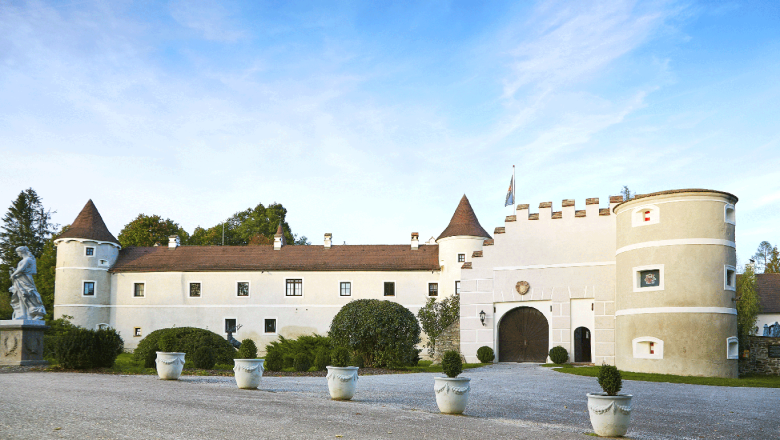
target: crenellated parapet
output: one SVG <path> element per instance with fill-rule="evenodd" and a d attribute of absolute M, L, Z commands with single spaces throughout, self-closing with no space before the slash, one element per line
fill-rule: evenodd
<path fill-rule="evenodd" d="M 530 213 L 530 204 L 518 204 L 516 210 L 516 214 L 507 216 L 504 223 L 531 221 L 560 220 L 594 218 L 613 215 L 612 210 L 616 205 L 623 202 L 623 196 L 611 196 L 609 199 L 610 204 L 609 208 L 599 208 L 599 198 L 587 198 L 585 202 L 585 209 L 576 209 L 576 203 L 574 199 L 563 199 L 561 203 L 561 210 L 553 211 L 553 202 L 543 202 L 539 204 L 538 213 Z M 496 229 L 496 233 L 504 233 L 497 230 L 501 227 Z"/>

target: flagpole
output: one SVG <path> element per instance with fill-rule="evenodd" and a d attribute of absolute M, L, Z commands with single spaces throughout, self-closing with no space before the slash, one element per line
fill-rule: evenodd
<path fill-rule="evenodd" d="M 516 186 L 515 167 L 515 165 L 513 165 L 513 177 L 512 179 L 513 183 L 512 187 L 513 195 L 513 208 L 512 215 L 515 214 L 516 197 L 515 192 Z"/>

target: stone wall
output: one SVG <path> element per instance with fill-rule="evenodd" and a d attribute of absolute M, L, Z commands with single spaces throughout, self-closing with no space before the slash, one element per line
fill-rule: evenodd
<path fill-rule="evenodd" d="M 775 346 L 780 347 L 780 337 L 759 337 L 755 336 L 749 338 L 749 355 L 747 359 L 740 359 L 739 364 L 739 374 L 755 374 L 776 375 L 780 376 L 780 358 L 769 358 L 769 346 Z M 780 348 L 776 348 L 773 350 L 780 350 Z"/>
<path fill-rule="evenodd" d="M 433 357 L 433 362 L 437 364 L 440 363 L 444 352 L 450 350 L 454 350 L 460 353 L 460 320 L 456 320 L 455 322 L 445 329 L 442 332 L 437 339 L 435 349 L 435 353 Z"/>

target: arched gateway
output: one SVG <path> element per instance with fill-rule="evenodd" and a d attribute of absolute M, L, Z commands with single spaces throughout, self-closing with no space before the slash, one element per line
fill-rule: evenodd
<path fill-rule="evenodd" d="M 549 323 L 543 314 L 534 308 L 528 307 L 518 307 L 507 312 L 501 319 L 498 330 L 499 362 L 546 362 L 549 348 Z"/>

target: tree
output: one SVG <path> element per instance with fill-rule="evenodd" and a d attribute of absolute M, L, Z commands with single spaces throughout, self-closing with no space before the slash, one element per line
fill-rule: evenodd
<path fill-rule="evenodd" d="M 224 236 L 224 245 L 264 245 L 273 244 L 274 237 L 278 227 L 281 222 L 286 243 L 292 245 L 309 244 L 305 236 L 299 238 L 291 232 L 290 226 L 285 220 L 287 210 L 281 204 L 273 203 L 266 207 L 261 203 L 256 206 L 236 213 L 224 222 L 207 229 L 198 226 L 190 237 L 189 244 L 196 245 L 222 245 Z"/>
<path fill-rule="evenodd" d="M 58 239 L 61 234 L 68 230 L 69 226 L 65 226 L 46 240 L 41 255 L 37 260 L 37 273 L 34 277 L 35 284 L 40 295 L 46 311 L 46 320 L 49 321 L 53 319 L 54 306 L 54 295 L 56 268 L 56 261 L 57 249 L 54 241 Z"/>
<path fill-rule="evenodd" d="M 624 185 L 621 191 L 620 195 L 622 195 L 624 201 L 627 201 L 636 196 L 635 192 L 632 193 L 627 186 Z"/>
<path fill-rule="evenodd" d="M 755 254 L 753 258 L 756 262 L 756 273 L 764 273 L 766 266 L 770 259 L 773 249 L 772 245 L 766 241 L 762 241 L 759 245 Z"/>
<path fill-rule="evenodd" d="M 775 246 L 772 251 L 769 260 L 766 265 L 764 273 L 776 273 L 774 274 L 780 273 L 780 253 L 777 246 Z"/>
<path fill-rule="evenodd" d="M 759 298 L 756 289 L 756 277 L 752 265 L 746 265 L 744 271 L 739 277 L 737 283 L 737 302 L 736 300 L 738 334 L 740 346 L 747 347 L 747 337 L 755 335 L 756 331 L 755 325 L 760 308 Z"/>
<path fill-rule="evenodd" d="M 44 209 L 40 198 L 32 188 L 28 188 L 20 193 L 18 197 L 12 203 L 3 219 L 3 224 L 0 228 L 0 279 L 0 318 L 10 319 L 12 312 L 10 305 L 10 294 L 8 290 L 11 285 L 9 271 L 15 268 L 20 259 L 15 250 L 20 246 L 27 246 L 35 258 L 39 259 L 43 251 L 47 239 L 57 226 L 51 223 L 51 212 Z"/>
<path fill-rule="evenodd" d="M 458 319 L 460 310 L 459 295 L 453 295 L 441 301 L 436 301 L 436 298 L 428 298 L 426 304 L 418 312 L 417 317 L 423 330 L 428 337 L 428 341 L 425 345 L 428 349 L 429 356 L 434 356 L 436 350 L 435 346 L 437 337 L 448 327 Z"/>
<path fill-rule="evenodd" d="M 189 238 L 189 234 L 175 222 L 170 219 L 163 219 L 157 215 L 148 216 L 144 214 L 139 214 L 138 217 L 126 225 L 120 232 L 118 239 L 123 248 L 134 246 L 145 247 L 153 246 L 156 244 L 167 245 L 169 236 L 178 235 L 182 244 L 186 244 Z"/>

